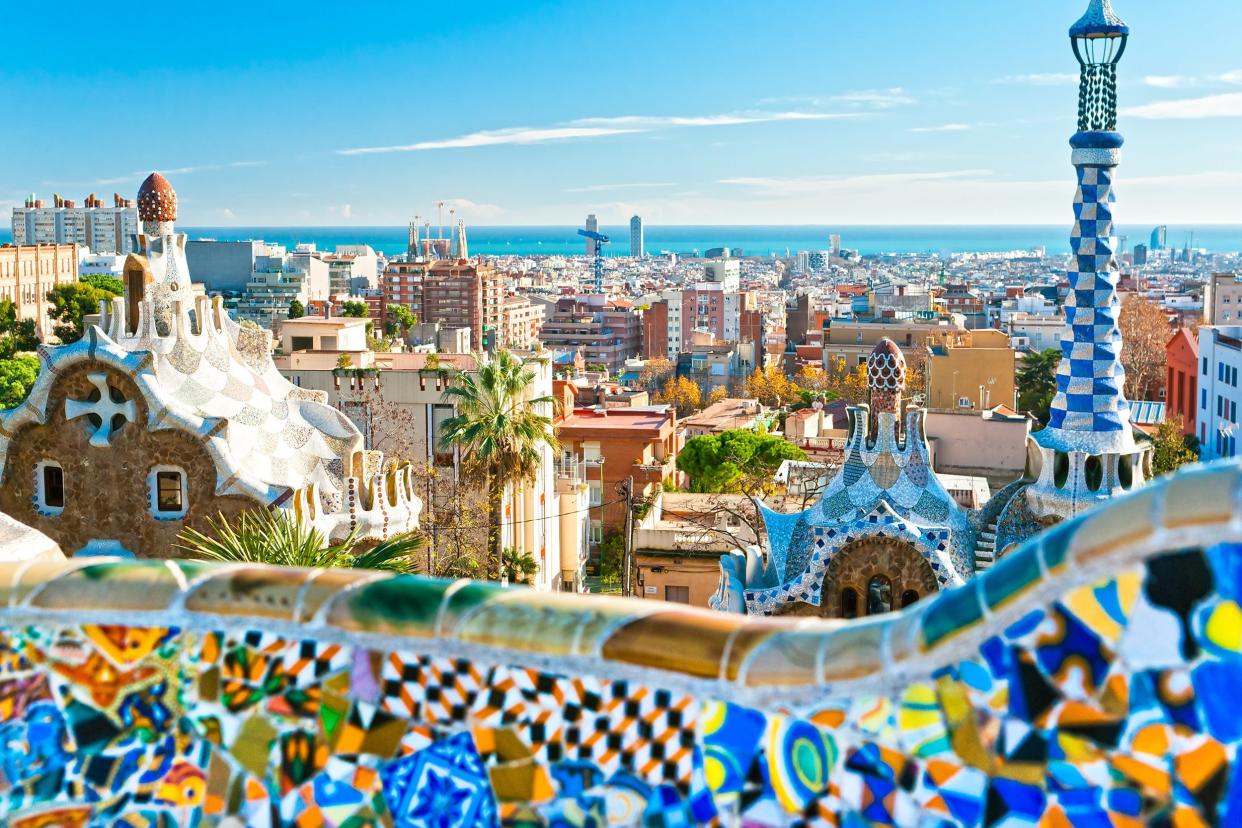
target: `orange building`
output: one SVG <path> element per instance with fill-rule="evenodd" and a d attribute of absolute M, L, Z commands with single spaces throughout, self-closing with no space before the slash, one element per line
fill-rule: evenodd
<path fill-rule="evenodd" d="M 45 295 L 57 285 L 75 282 L 78 278 L 77 247 L 72 244 L 47 244 L 49 245 L 0 246 L 0 300 L 7 299 L 14 303 L 18 320 L 35 319 L 37 334 L 44 340 L 52 334 L 53 327 L 48 317 L 49 304 Z"/>
<path fill-rule="evenodd" d="M 1197 339 L 1189 330 L 1182 328 L 1177 331 L 1166 345 L 1167 376 L 1166 381 L 1166 417 L 1171 418 L 1181 415 L 1183 422 L 1182 433 L 1189 436 L 1196 434 L 1196 417 L 1198 402 L 1199 349 Z"/>
<path fill-rule="evenodd" d="M 634 498 L 652 497 L 665 481 L 679 479 L 674 460 L 679 449 L 675 411 L 660 406 L 644 408 L 592 409 L 578 408 L 556 424 L 555 429 L 562 453 L 561 465 L 581 464 L 585 465 L 591 511 L 591 541 L 597 545 L 606 534 L 622 531 L 625 519 L 625 505 L 617 491 L 617 484 L 628 478 L 634 478 Z"/>

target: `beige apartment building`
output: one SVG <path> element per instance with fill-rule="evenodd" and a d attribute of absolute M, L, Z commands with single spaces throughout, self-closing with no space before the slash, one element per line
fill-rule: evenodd
<path fill-rule="evenodd" d="M 14 303 L 19 320 L 34 319 L 39 337 L 46 340 L 52 334 L 53 326 L 48 316 L 50 305 L 46 298 L 47 292 L 58 285 L 77 281 L 77 247 L 72 244 L 20 245 L 0 245 L 0 300 L 8 299 Z"/>
<path fill-rule="evenodd" d="M 1242 283 L 1236 273 L 1213 273 L 1204 287 L 1204 315 L 1208 325 L 1235 325 L 1242 322 Z"/>
<path fill-rule="evenodd" d="M 1001 404 L 1014 405 L 1016 352 L 1010 345 L 1009 337 L 1002 331 L 981 329 L 940 333 L 927 337 L 928 358 L 927 399 L 924 406 L 930 409 L 968 409 L 987 410 Z"/>

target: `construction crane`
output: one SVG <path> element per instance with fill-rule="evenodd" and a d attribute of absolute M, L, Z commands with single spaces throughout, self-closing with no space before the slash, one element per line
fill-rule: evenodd
<path fill-rule="evenodd" d="M 603 245 L 610 243 L 610 237 L 592 230 L 579 229 L 577 234 L 595 241 L 593 268 L 595 293 L 604 294 L 603 271 Z"/>

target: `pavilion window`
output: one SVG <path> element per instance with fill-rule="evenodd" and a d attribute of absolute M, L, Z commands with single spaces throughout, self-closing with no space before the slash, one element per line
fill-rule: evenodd
<path fill-rule="evenodd" d="M 868 584 L 867 597 L 867 614 L 871 615 L 891 612 L 893 608 L 892 591 L 892 584 L 890 579 L 884 576 L 874 576 Z"/>

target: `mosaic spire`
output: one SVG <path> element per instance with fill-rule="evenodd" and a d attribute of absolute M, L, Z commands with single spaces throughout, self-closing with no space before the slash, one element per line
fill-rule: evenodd
<path fill-rule="evenodd" d="M 1070 288 L 1065 305 L 1067 331 L 1061 342 L 1062 355 L 1049 425 L 1039 442 L 1050 449 L 1098 454 L 1129 451 L 1134 445 L 1124 387 L 1125 374 L 1120 360 L 1121 338 L 1118 323 L 1120 305 L 1116 291 L 1118 277 L 1116 228 L 1113 215 L 1115 170 L 1119 163 L 1123 138 L 1116 130 L 1116 66 L 1124 51 L 1130 30 L 1113 11 L 1110 0 L 1092 0 L 1087 12 L 1069 31 L 1075 54 L 1080 64 L 1079 131 L 1071 140 L 1078 184 L 1074 205 L 1075 221 L 1071 242 L 1073 263 L 1068 273 Z"/>

